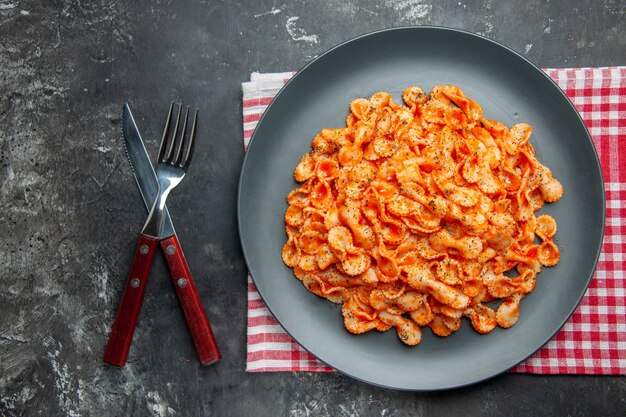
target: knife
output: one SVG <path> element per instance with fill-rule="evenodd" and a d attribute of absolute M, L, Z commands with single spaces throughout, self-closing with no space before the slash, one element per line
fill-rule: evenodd
<path fill-rule="evenodd" d="M 170 271 L 170 275 L 200 362 L 203 366 L 215 363 L 221 359 L 221 355 L 200 299 L 196 286 L 189 269 L 176 233 L 167 207 L 164 208 L 163 215 L 162 236 L 169 236 L 160 241 Z M 158 182 L 157 177 L 130 109 L 126 102 L 123 106 L 122 123 L 122 131 L 127 155 L 146 208 L 149 211 L 158 193 Z M 142 295 L 128 303 L 136 312 L 135 319 L 126 324 L 121 332 L 117 335 L 118 343 L 110 341 L 105 354 L 105 361 L 119 366 L 124 365 L 129 349 Z M 119 310 L 125 307 L 124 296 Z M 121 346 L 110 350 L 109 346 Z M 140 284 L 145 285 L 146 278 Z"/>

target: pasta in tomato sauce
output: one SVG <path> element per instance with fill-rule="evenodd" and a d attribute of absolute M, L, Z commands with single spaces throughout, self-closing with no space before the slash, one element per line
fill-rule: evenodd
<path fill-rule="evenodd" d="M 323 129 L 313 139 L 310 152 L 303 155 L 294 172 L 294 179 L 302 184 L 288 194 L 285 217 L 287 240 L 282 251 L 282 260 L 310 292 L 341 305 L 345 328 L 352 333 L 359 334 L 372 330 L 385 331 L 394 328 L 402 342 L 412 346 L 420 343 L 422 327 L 427 326 L 438 336 L 447 336 L 459 329 L 462 317 L 467 317 L 477 333 L 487 334 L 497 326 L 508 329 L 518 321 L 521 300 L 534 289 L 540 269 L 558 264 L 560 253 L 553 239 L 557 230 L 556 220 L 548 215 L 534 215 L 545 203 L 558 201 L 563 193 L 563 186 L 537 158 L 530 140 L 533 128 L 525 122 L 509 127 L 497 121 L 485 119 L 479 104 L 465 96 L 459 87 L 447 85 L 434 87 L 428 96 L 420 87 L 410 86 L 403 93 L 404 105 L 395 103 L 390 94 L 383 92 L 351 101 L 345 128 Z M 500 302 L 495 310 L 487 304 L 493 301 Z"/>

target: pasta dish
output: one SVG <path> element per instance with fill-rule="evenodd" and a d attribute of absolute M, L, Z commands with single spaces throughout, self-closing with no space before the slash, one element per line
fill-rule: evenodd
<path fill-rule="evenodd" d="M 529 124 L 520 123 L 509 128 L 502 123 L 484 118 L 482 108 L 455 86 L 435 86 L 428 96 L 420 87 L 410 86 L 402 94 L 405 105 L 395 103 L 389 93 L 382 92 L 352 101 L 344 128 L 321 130 L 312 141 L 311 151 L 303 155 L 294 172 L 294 177 L 301 185 L 288 194 L 285 217 L 287 240 L 282 251 L 282 259 L 309 291 L 341 305 L 345 328 L 352 333 L 359 334 L 372 330 L 385 331 L 394 328 L 402 342 L 412 346 L 420 343 L 422 327 L 427 326 L 438 336 L 447 336 L 459 329 L 462 317 L 467 317 L 475 330 L 484 335 L 498 326 L 508 329 L 518 321 L 521 300 L 534 289 L 538 272 L 559 262 L 560 252 L 553 240 L 557 227 L 554 217 L 535 214 L 543 205 L 560 199 L 564 188 L 547 167 L 539 161 L 529 140 L 533 130 Z"/>

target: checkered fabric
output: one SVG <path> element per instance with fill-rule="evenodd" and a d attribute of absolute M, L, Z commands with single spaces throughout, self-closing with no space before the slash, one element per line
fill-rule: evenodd
<path fill-rule="evenodd" d="M 543 374 L 626 374 L 626 276 L 624 262 L 626 244 L 626 67 L 603 68 L 549 69 L 544 70 L 568 96 L 582 116 L 590 132 L 600 160 L 605 183 L 607 211 L 605 233 L 601 256 L 589 288 L 575 312 L 561 330 L 539 351 L 510 371 Z M 288 336 L 267 309 L 248 275 L 247 372 L 295 371 L 333 371 L 329 367 L 317 360 Z M 256 125 L 271 100 L 294 72 L 264 74 L 252 73 L 250 82 L 242 83 L 244 146 L 246 148 Z"/>

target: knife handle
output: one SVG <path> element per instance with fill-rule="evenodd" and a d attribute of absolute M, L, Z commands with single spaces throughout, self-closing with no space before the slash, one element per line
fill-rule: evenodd
<path fill-rule="evenodd" d="M 159 239 L 141 234 L 140 238 L 135 252 L 130 271 L 121 300 L 115 321 L 112 328 L 103 358 L 106 363 L 117 366 L 124 366 L 126 362 L 138 316 L 140 311 L 153 259 Z"/>
<path fill-rule="evenodd" d="M 172 237 L 162 240 L 160 244 L 165 254 L 171 277 L 189 330 L 200 362 L 202 366 L 209 365 L 215 363 L 221 359 L 221 354 L 215 339 L 197 290 L 179 241 L 176 235 Z"/>

